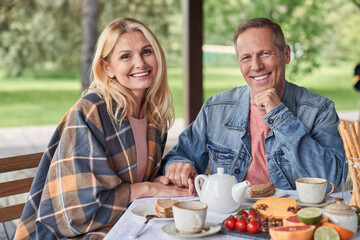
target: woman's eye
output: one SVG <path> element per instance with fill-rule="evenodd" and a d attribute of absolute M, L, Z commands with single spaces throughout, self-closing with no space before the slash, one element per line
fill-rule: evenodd
<path fill-rule="evenodd" d="M 150 49 L 144 49 L 142 52 L 143 55 L 148 55 L 152 53 L 152 50 Z"/>
<path fill-rule="evenodd" d="M 263 52 L 263 55 L 269 55 L 271 53 L 267 52 Z"/>
<path fill-rule="evenodd" d="M 249 59 L 249 57 L 247 56 L 244 57 L 240 60 L 244 61 Z"/>
<path fill-rule="evenodd" d="M 121 58 L 122 60 L 126 60 L 130 58 L 130 55 L 128 54 L 124 54 L 126 55 L 122 55 Z"/>

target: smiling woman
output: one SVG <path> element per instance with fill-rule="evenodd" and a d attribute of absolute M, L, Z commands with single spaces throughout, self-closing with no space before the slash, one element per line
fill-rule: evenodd
<path fill-rule="evenodd" d="M 30 192 L 30 197 L 25 207 L 15 235 L 15 239 L 31 238 L 36 239 L 59 239 L 74 237 L 93 239 L 100 239 L 106 236 L 108 230 L 120 217 L 133 200 L 142 197 L 171 197 L 192 195 L 188 190 L 170 184 L 165 177 L 159 176 L 159 168 L 167 137 L 167 133 L 173 122 L 173 108 L 170 92 L 168 87 L 165 56 L 156 38 L 146 26 L 137 20 L 126 18 L 120 18 L 109 23 L 100 35 L 92 65 L 92 83 L 82 96 L 63 117 L 55 131 L 42 158 Z"/>

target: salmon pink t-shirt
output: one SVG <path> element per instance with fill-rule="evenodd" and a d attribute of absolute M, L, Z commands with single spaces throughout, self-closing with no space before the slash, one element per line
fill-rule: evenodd
<path fill-rule="evenodd" d="M 137 158 L 137 182 L 139 182 L 143 181 L 143 180 L 147 166 L 148 153 L 147 138 L 147 118 L 139 119 L 135 119 L 137 118 L 130 117 L 129 119 L 130 123 L 133 133 L 135 141 L 136 150 Z"/>
<path fill-rule="evenodd" d="M 251 185 L 263 184 L 264 183 L 269 183 L 270 181 L 267 168 L 266 152 L 265 150 L 264 141 L 270 129 L 266 123 L 263 118 L 266 112 L 260 110 L 254 105 L 250 103 L 249 126 L 250 130 L 251 146 L 251 152 L 252 160 L 246 175 L 244 179 L 250 181 Z"/>

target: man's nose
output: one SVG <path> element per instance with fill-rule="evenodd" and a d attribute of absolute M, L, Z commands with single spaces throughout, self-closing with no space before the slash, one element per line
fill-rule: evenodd
<path fill-rule="evenodd" d="M 262 69 L 263 69 L 264 66 L 260 58 L 258 57 L 253 57 L 252 62 L 252 70 L 254 71 L 258 71 Z"/>

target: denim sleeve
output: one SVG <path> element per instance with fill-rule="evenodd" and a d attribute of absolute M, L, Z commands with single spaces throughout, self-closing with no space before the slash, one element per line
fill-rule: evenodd
<path fill-rule="evenodd" d="M 297 117 L 282 103 L 265 115 L 264 119 L 273 131 L 276 139 L 285 155 L 291 165 L 292 176 L 294 180 L 304 177 L 319 177 L 324 178 L 335 184 L 336 187 L 340 185 L 341 181 L 343 165 L 345 160 L 345 155 L 342 140 L 339 134 L 338 129 L 339 119 L 334 107 L 334 103 L 328 100 L 325 105 L 315 111 L 313 109 L 305 114 Z"/>
<path fill-rule="evenodd" d="M 207 143 L 207 119 L 206 108 L 203 106 L 194 122 L 191 123 L 180 135 L 178 139 L 178 143 L 165 155 L 162 161 L 162 172 L 165 176 L 166 168 L 167 166 L 173 163 L 179 162 L 183 162 L 192 164 L 197 173 L 205 173 L 209 161 L 208 154 L 206 147 Z"/>

